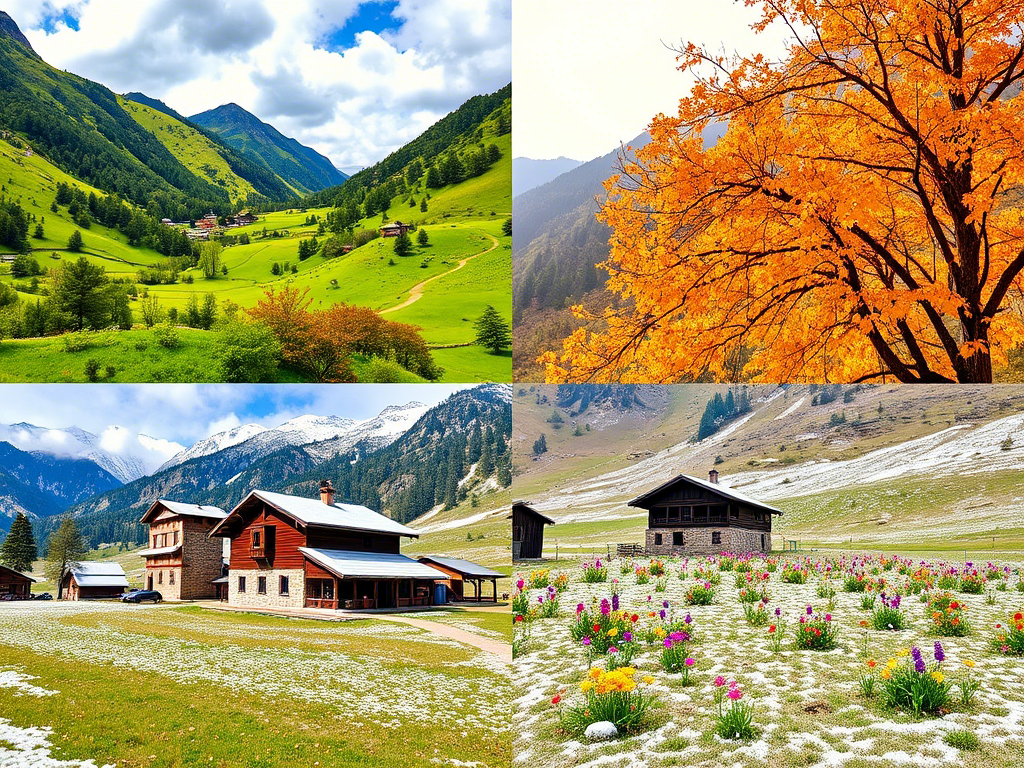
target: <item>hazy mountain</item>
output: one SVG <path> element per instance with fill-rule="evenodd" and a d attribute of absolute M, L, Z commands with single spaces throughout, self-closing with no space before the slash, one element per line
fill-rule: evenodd
<path fill-rule="evenodd" d="M 236 104 L 230 103 L 189 117 L 189 121 L 220 136 L 225 142 L 248 157 L 257 159 L 301 193 L 307 193 L 342 184 L 348 177 L 336 168 L 329 159 L 292 138 L 286 137 L 272 126 L 262 121 Z"/>
<path fill-rule="evenodd" d="M 146 465 L 136 452 L 115 453 L 102 448 L 100 437 L 77 427 L 62 429 L 51 429 L 22 422 L 11 425 L 0 425 L 0 439 L 24 451 L 46 454 L 59 458 L 78 458 L 93 462 L 123 483 L 130 482 L 147 474 Z"/>
<path fill-rule="evenodd" d="M 513 184 L 513 195 L 516 197 L 532 189 L 547 183 L 561 175 L 581 165 L 581 161 L 562 156 L 554 159 L 535 159 L 523 157 L 513 158 L 512 164 Z"/>

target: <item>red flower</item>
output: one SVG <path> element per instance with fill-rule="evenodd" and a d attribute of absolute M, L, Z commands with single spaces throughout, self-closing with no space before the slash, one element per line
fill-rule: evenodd
<path fill-rule="evenodd" d="M 555 695 L 551 700 L 552 705 L 557 705 L 561 700 L 561 696 L 559 695 Z"/>
<path fill-rule="evenodd" d="M 593 626 L 593 630 L 595 633 L 600 632 L 601 628 L 599 624 L 594 624 Z"/>
<path fill-rule="evenodd" d="M 524 618 L 521 614 L 517 614 L 514 619 L 515 622 L 521 622 L 525 619 Z"/>
<path fill-rule="evenodd" d="M 769 628 L 768 632 L 771 633 L 775 633 L 776 631 L 776 625 L 771 625 Z"/>

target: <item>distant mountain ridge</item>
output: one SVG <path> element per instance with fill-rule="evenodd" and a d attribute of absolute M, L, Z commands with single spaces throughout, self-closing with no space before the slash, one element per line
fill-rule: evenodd
<path fill-rule="evenodd" d="M 310 193 L 342 184 L 348 177 L 336 168 L 329 159 L 294 139 L 285 136 L 272 126 L 262 121 L 235 103 L 230 103 L 189 117 L 189 121 L 220 136 L 224 141 L 244 155 L 261 162 L 302 193 Z"/>
<path fill-rule="evenodd" d="M 583 162 L 562 156 L 552 159 L 535 159 L 524 157 L 514 157 L 512 163 L 513 181 L 513 195 L 516 197 L 549 182 L 583 164 Z"/>
<path fill-rule="evenodd" d="M 130 453 L 113 453 L 104 449 L 99 436 L 77 427 L 54 429 L 21 422 L 13 425 L 0 425 L 0 439 L 24 451 L 46 454 L 57 457 L 85 459 L 94 463 L 123 483 L 130 482 L 147 474 L 146 464 L 137 456 Z"/>

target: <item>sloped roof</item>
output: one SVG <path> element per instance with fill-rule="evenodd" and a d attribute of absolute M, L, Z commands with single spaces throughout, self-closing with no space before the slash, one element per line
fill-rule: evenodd
<path fill-rule="evenodd" d="M 783 515 L 783 511 L 752 498 L 740 492 L 720 484 L 683 474 L 680 474 L 663 484 L 629 501 L 628 506 L 639 506 L 651 497 L 656 495 L 674 484 L 685 481 L 711 491 L 723 497 L 761 509 L 773 514 Z"/>
<path fill-rule="evenodd" d="M 153 548 L 139 551 L 137 555 L 144 557 L 152 557 L 166 555 L 179 551 L 181 548 L 181 544 L 175 545 L 159 548 Z"/>
<path fill-rule="evenodd" d="M 37 580 L 27 574 L 8 567 L 0 564 L 0 571 L 5 571 L 14 574 L 19 577 L 26 579 L 31 582 L 35 582 Z"/>
<path fill-rule="evenodd" d="M 340 577 L 355 578 L 407 578 L 443 580 L 448 578 L 446 574 L 401 554 L 364 552 L 341 550 L 330 550 L 302 547 L 298 550 L 315 563 Z"/>
<path fill-rule="evenodd" d="M 82 562 L 71 569 L 71 574 L 79 587 L 129 587 L 125 573 L 121 565 L 117 563 L 101 562 Z"/>
<path fill-rule="evenodd" d="M 154 502 L 143 516 L 140 522 L 146 522 L 151 516 L 154 511 L 162 505 L 175 514 L 184 516 L 201 517 L 220 519 L 227 517 L 227 513 L 222 509 L 214 506 L 184 503 L 165 499 L 159 499 Z"/>
<path fill-rule="evenodd" d="M 545 524 L 554 525 L 555 521 L 539 512 L 530 506 L 528 502 L 522 501 L 514 501 L 512 505 L 514 511 L 516 507 L 520 507 L 524 511 L 537 517 L 544 521 Z"/>
<path fill-rule="evenodd" d="M 420 562 L 428 561 L 451 569 L 468 576 L 482 578 L 503 578 L 505 575 L 499 572 L 494 571 L 476 563 L 466 560 L 444 556 L 426 555 L 419 558 Z"/>
<path fill-rule="evenodd" d="M 325 504 L 318 498 L 309 498 L 259 490 L 252 490 L 209 534 L 215 537 L 234 514 L 253 497 L 258 498 L 303 524 L 325 527 L 394 534 L 416 538 L 420 534 L 410 528 L 364 506 L 338 503 L 330 505 Z"/>

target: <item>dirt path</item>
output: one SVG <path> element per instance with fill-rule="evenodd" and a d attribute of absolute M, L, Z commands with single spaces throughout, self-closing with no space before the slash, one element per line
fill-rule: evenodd
<path fill-rule="evenodd" d="M 483 233 L 493 241 L 491 247 L 485 250 L 462 259 L 457 266 L 448 271 L 434 276 L 413 286 L 409 291 L 409 297 L 403 303 L 380 311 L 379 314 L 388 314 L 405 308 L 413 304 L 421 298 L 424 292 L 425 286 L 439 279 L 452 274 L 461 269 L 470 261 L 478 257 L 491 252 L 497 248 L 499 244 L 498 239 L 487 233 Z"/>
<path fill-rule="evenodd" d="M 507 663 L 512 663 L 512 645 L 488 638 L 439 622 L 401 616 L 375 615 L 374 619 L 407 624 L 474 647 L 497 656 Z"/>

